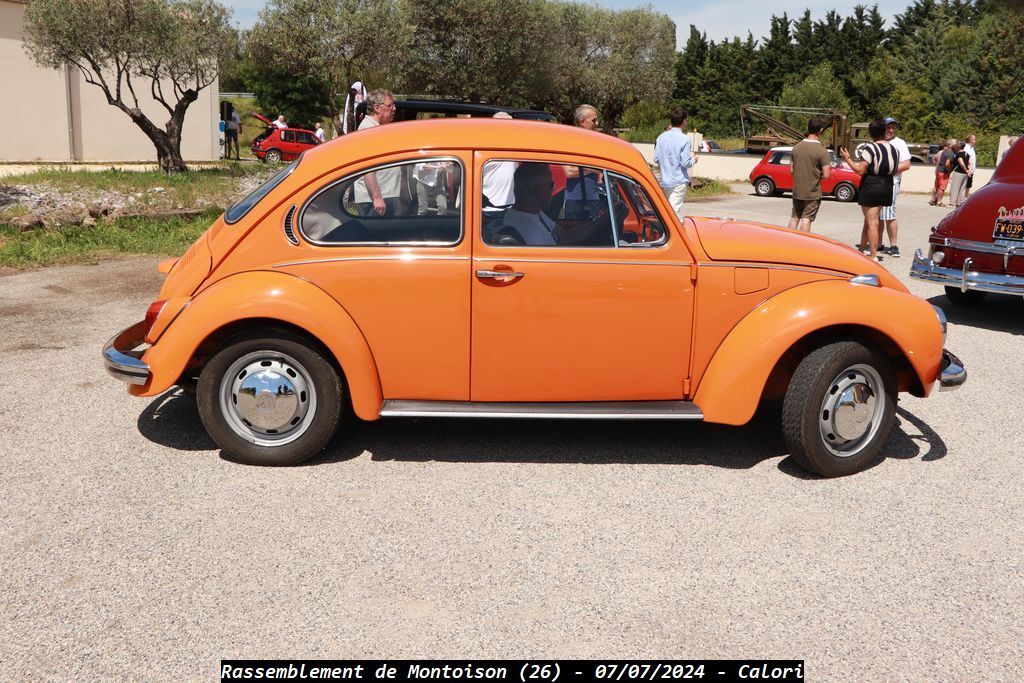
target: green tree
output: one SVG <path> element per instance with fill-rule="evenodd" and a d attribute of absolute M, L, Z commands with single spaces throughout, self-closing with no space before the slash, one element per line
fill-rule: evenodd
<path fill-rule="evenodd" d="M 318 120 L 326 115 L 340 128 L 340 113 L 350 84 L 356 80 L 385 83 L 397 69 L 400 55 L 407 51 L 409 24 L 401 3 L 394 0 L 272 0 L 263 10 L 249 37 L 247 49 L 255 80 L 253 92 L 263 92 L 284 110 L 289 106 L 301 116 Z M 286 81 L 288 72 L 300 75 L 290 87 Z M 313 88 L 304 98 L 303 91 L 308 87 Z"/>
<path fill-rule="evenodd" d="M 551 87 L 556 51 L 551 41 L 553 18 L 551 8 L 546 0 L 403 0 L 411 31 L 409 46 L 404 52 L 402 67 L 406 89 L 411 92 L 464 99 L 473 102 L 485 101 L 513 106 L 539 101 Z"/>
<path fill-rule="evenodd" d="M 215 81 L 218 74 L 218 59 L 230 43 L 229 11 L 214 0 L 133 0 L 129 2 L 113 0 L 35 0 L 28 5 L 25 16 L 25 46 L 32 58 L 40 65 L 55 68 L 68 64 L 78 69 L 86 82 L 101 89 L 110 105 L 122 110 L 155 145 L 159 166 L 168 173 L 188 170 L 180 152 L 182 128 L 187 109 L 198 97 L 198 92 Z M 162 128 L 141 108 L 140 95 L 149 96 L 166 111 L 168 118 Z"/>

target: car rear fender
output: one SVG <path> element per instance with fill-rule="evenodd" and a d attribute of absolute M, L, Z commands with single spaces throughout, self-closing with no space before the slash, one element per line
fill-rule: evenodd
<path fill-rule="evenodd" d="M 702 410 L 706 421 L 734 425 L 745 424 L 754 414 L 770 377 L 784 355 L 810 340 L 819 345 L 828 339 L 848 339 L 851 331 L 862 330 L 867 334 L 852 335 L 879 341 L 885 351 L 894 356 L 898 368 L 902 365 L 915 381 L 904 383 L 914 387 L 914 394 L 927 395 L 939 375 L 943 341 L 942 329 L 934 309 L 923 299 L 889 288 L 831 280 L 814 282 L 787 290 L 761 304 L 738 323 L 724 340 L 708 365 L 694 396 L 694 403 Z"/>
<path fill-rule="evenodd" d="M 279 321 L 283 326 L 304 332 L 317 340 L 331 353 L 343 372 L 356 414 L 367 420 L 378 419 L 382 397 L 381 385 L 374 358 L 362 332 L 346 310 L 324 291 L 306 280 L 290 274 L 266 271 L 247 271 L 225 278 L 204 289 L 188 303 L 155 344 L 146 351 L 142 359 L 151 368 L 152 378 L 144 385 L 130 387 L 131 393 L 138 396 L 152 396 L 164 391 L 176 383 L 206 341 L 219 339 L 226 330 L 237 331 L 250 322 L 255 327 L 265 327 Z"/>

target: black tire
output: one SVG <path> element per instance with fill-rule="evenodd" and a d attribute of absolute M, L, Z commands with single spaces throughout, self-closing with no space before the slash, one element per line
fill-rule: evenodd
<path fill-rule="evenodd" d="M 304 461 L 320 452 L 334 435 L 341 420 L 343 390 L 340 377 L 323 352 L 301 336 L 283 330 L 259 329 L 238 335 L 225 342 L 201 371 L 197 389 L 198 410 L 203 423 L 211 437 L 229 458 L 248 464 L 263 465 L 293 465 Z"/>
<path fill-rule="evenodd" d="M 768 177 L 759 177 L 753 182 L 755 194 L 759 196 L 765 197 L 774 195 L 776 192 L 776 187 L 774 182 Z"/>
<path fill-rule="evenodd" d="M 974 290 L 962 291 L 959 287 L 945 286 L 945 294 L 948 300 L 955 305 L 968 307 L 978 305 L 985 299 L 987 292 Z"/>
<path fill-rule="evenodd" d="M 857 195 L 857 190 L 852 184 L 844 182 L 838 184 L 834 189 L 833 194 L 837 201 L 844 202 L 850 202 L 854 201 Z"/>
<path fill-rule="evenodd" d="M 269 149 L 266 153 L 264 159 L 266 162 L 273 163 L 278 163 L 282 161 L 282 154 L 280 150 L 274 149 Z"/>
<path fill-rule="evenodd" d="M 888 359 L 878 351 L 857 342 L 847 341 L 829 344 L 813 351 L 800 362 L 790 382 L 783 402 L 782 427 L 787 446 L 795 462 L 805 469 L 825 477 L 845 476 L 863 470 L 878 458 L 894 424 L 897 389 L 894 372 Z"/>

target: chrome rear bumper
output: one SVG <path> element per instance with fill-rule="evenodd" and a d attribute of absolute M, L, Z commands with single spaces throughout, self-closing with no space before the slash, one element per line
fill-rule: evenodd
<path fill-rule="evenodd" d="M 103 350 L 103 357 L 107 371 L 114 377 L 129 384 L 143 385 L 150 379 L 150 370 L 148 365 L 140 360 L 143 350 L 134 350 L 145 343 L 144 331 L 145 321 L 140 321 L 116 335 L 106 344 Z"/>
<path fill-rule="evenodd" d="M 918 249 L 915 253 L 910 274 L 914 278 L 960 288 L 964 292 L 973 290 L 978 291 L 1007 294 L 1024 295 L 1024 277 L 1020 276 L 973 271 L 971 269 L 972 262 L 970 258 L 965 259 L 963 267 L 959 269 L 942 267 L 936 264 Z"/>
<path fill-rule="evenodd" d="M 943 351 L 939 377 L 940 387 L 940 391 L 947 391 L 955 389 L 964 384 L 967 378 L 967 374 L 962 362 L 959 358 L 949 351 L 945 349 Z"/>

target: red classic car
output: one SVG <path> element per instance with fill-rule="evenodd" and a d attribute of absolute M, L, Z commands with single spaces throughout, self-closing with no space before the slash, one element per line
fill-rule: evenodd
<path fill-rule="evenodd" d="M 765 154 L 761 161 L 752 169 L 749 178 L 754 187 L 755 193 L 760 196 L 769 196 L 786 191 L 792 191 L 793 183 L 791 167 L 792 155 L 792 147 L 776 147 Z M 832 168 L 830 178 L 821 180 L 823 195 L 831 195 L 841 202 L 850 202 L 856 198 L 860 182 L 860 176 L 838 159 L 833 151 L 829 150 Z"/>
<path fill-rule="evenodd" d="M 270 162 L 291 161 L 295 159 L 306 150 L 321 144 L 313 131 L 289 127 L 280 129 L 265 117 L 254 112 L 252 116 L 268 125 L 267 129 L 252 140 L 251 149 L 253 155 L 262 160 Z"/>
<path fill-rule="evenodd" d="M 946 296 L 953 304 L 970 305 L 979 303 L 989 292 L 1024 295 L 1024 138 L 1007 151 L 989 183 L 972 193 L 968 199 L 933 228 L 926 255 L 918 248 L 912 265 L 911 277 L 945 285 Z"/>

